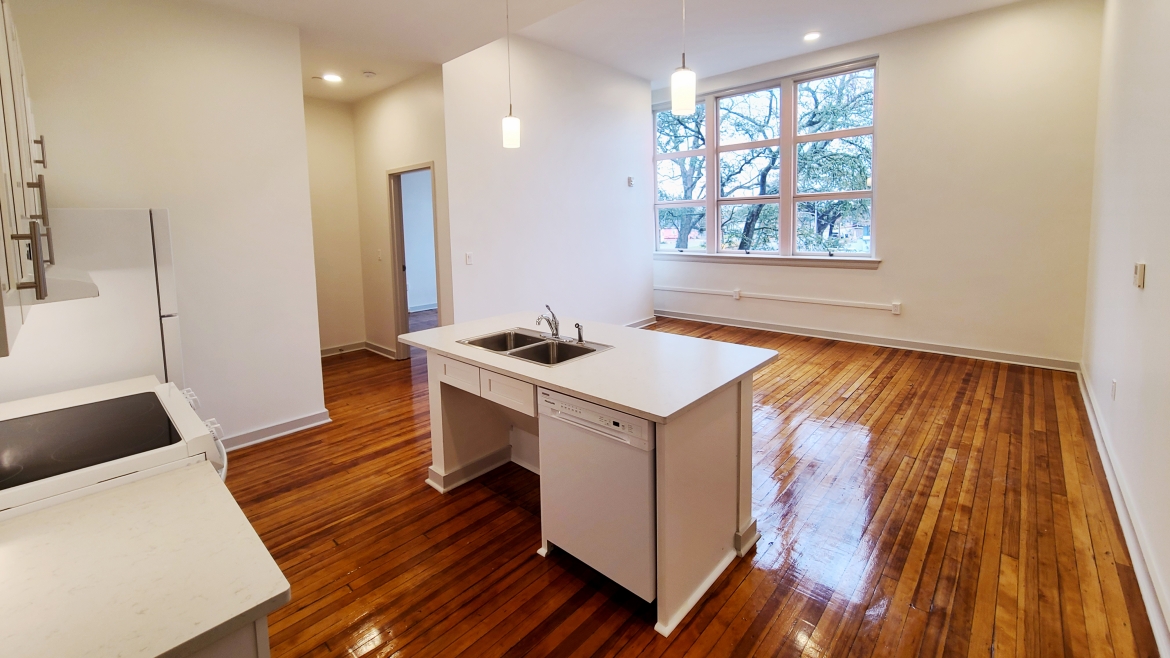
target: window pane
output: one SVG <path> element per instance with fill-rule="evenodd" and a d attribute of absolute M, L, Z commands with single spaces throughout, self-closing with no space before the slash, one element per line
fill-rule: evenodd
<path fill-rule="evenodd" d="M 867 69 L 836 76 L 800 83 L 797 90 L 798 117 L 797 130 L 799 135 L 870 126 L 873 124 L 873 93 L 874 69 Z"/>
<path fill-rule="evenodd" d="M 780 91 L 778 87 L 725 98 L 719 99 L 719 134 L 720 144 L 731 144 L 779 138 Z"/>
<path fill-rule="evenodd" d="M 780 154 L 779 147 L 773 147 L 720 153 L 720 165 L 721 197 L 731 197 L 774 195 L 779 193 Z"/>
<path fill-rule="evenodd" d="M 797 227 L 797 252 L 808 252 L 870 253 L 870 199 L 847 199 L 815 202 L 800 202 L 796 203 Z"/>
<path fill-rule="evenodd" d="M 656 113 L 657 140 L 658 153 L 667 153 L 702 149 L 705 145 L 705 116 L 704 105 L 700 103 L 696 107 L 696 112 L 688 116 L 675 116 L 668 110 Z"/>
<path fill-rule="evenodd" d="M 797 145 L 797 193 L 833 192 L 867 190 L 871 188 L 873 135 L 862 135 L 853 137 L 822 141 L 801 143 Z"/>
<path fill-rule="evenodd" d="M 700 156 L 657 161 L 658 200 L 663 201 L 697 200 L 705 198 L 705 157 Z"/>
<path fill-rule="evenodd" d="M 779 204 L 735 204 L 720 206 L 720 228 L 721 248 L 727 250 L 756 251 L 778 251 L 778 228 Z"/>
<path fill-rule="evenodd" d="M 705 219 L 705 206 L 685 206 L 681 207 L 658 208 L 658 214 L 659 250 L 706 250 Z"/>

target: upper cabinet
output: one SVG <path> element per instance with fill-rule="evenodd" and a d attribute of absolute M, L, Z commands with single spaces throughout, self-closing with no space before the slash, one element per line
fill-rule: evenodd
<path fill-rule="evenodd" d="M 39 221 L 31 218 L 37 211 L 30 208 L 27 184 L 32 174 L 31 142 L 28 138 L 29 129 L 27 96 L 25 92 L 23 68 L 18 48 L 13 47 L 16 39 L 7 2 L 2 2 L 4 47 L 0 49 L 0 107 L 3 113 L 3 129 L 0 133 L 0 167 L 4 197 L 0 201 L 0 219 L 4 270 L 0 279 L 0 293 L 3 297 L 4 323 L 2 339 L 0 343 L 0 356 L 7 356 L 13 347 L 31 303 L 39 292 L 43 292 L 43 284 L 39 285 L 38 277 L 44 270 L 38 270 L 33 258 L 44 244 L 34 245 L 32 241 L 20 239 L 40 229 Z"/>
<path fill-rule="evenodd" d="M 41 203 L 45 186 L 43 175 L 36 168 L 43 168 L 42 158 L 33 156 L 34 140 L 42 142 L 39 137 L 33 137 L 33 126 L 22 59 L 7 0 L 0 0 L 3 12 L 3 33 L 4 47 L 0 49 L 0 107 L 3 113 L 3 130 L 0 134 L 0 169 L 3 191 L 0 200 L 0 237 L 3 243 L 0 247 L 4 266 L 0 276 L 0 294 L 3 298 L 4 324 L 0 331 L 0 357 L 9 355 L 31 307 L 36 300 L 47 298 L 47 267 L 51 250 L 51 233 L 45 221 L 47 210 Z"/>
<path fill-rule="evenodd" d="M 3 128 L 0 132 L 0 229 L 0 297 L 3 303 L 3 322 L 0 328 L 0 357 L 8 356 L 32 306 L 43 303 L 97 296 L 98 290 L 86 273 L 75 271 L 57 264 L 54 249 L 49 203 L 49 184 L 46 180 L 47 155 L 45 139 L 37 133 L 33 118 L 22 56 L 8 0 L 0 0 L 3 16 L 3 45 L 0 49 L 0 109 Z"/>

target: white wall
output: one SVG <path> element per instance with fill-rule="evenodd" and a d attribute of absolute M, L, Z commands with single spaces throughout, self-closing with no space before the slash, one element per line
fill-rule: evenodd
<path fill-rule="evenodd" d="M 447 63 L 443 67 L 446 120 L 455 318 L 460 321 L 520 310 L 538 311 L 549 303 L 558 313 L 613 323 L 631 323 L 652 316 L 652 232 L 646 220 L 652 213 L 650 92 L 649 83 L 610 68 L 531 41 L 513 38 L 512 53 L 515 115 L 522 121 L 522 146 L 508 151 L 501 145 L 501 120 L 508 108 L 505 43 L 501 40 Z M 464 265 L 464 253 L 472 252 L 474 265 Z M 627 188 L 627 177 L 634 177 L 635 187 Z"/>
<path fill-rule="evenodd" d="M 351 104 L 306 97 L 304 101 L 309 170 L 320 340 L 324 351 L 365 342 L 365 324 L 357 199 L 353 116 Z"/>
<path fill-rule="evenodd" d="M 406 173 L 401 176 L 405 256 L 406 254 L 408 307 L 411 312 L 435 308 L 437 304 L 436 257 L 434 233 L 434 220 L 432 190 L 432 178 L 430 169 Z"/>
<path fill-rule="evenodd" d="M 47 137 L 51 164 L 46 175 L 53 206 L 165 208 L 170 210 L 187 382 L 202 399 L 201 416 L 217 418 L 229 436 L 324 418 L 304 118 L 297 28 L 197 3 L 162 0 L 18 0 L 15 13 L 38 127 Z"/>
<path fill-rule="evenodd" d="M 1167 175 L 1170 170 L 1170 131 L 1164 111 L 1170 104 L 1170 4 L 1145 0 L 1109 0 L 1106 6 L 1105 37 L 1086 334 L 1084 370 L 1106 445 L 1161 605 L 1146 599 L 1164 653 L 1170 645 L 1157 616 L 1170 609 L 1170 511 L 1167 507 L 1166 471 L 1170 461 L 1170 339 L 1170 218 L 1166 209 Z M 1140 290 L 1132 284 L 1133 265 L 1140 260 L 1147 264 L 1146 288 Z M 1117 380 L 1116 400 L 1111 397 L 1112 381 Z"/>
<path fill-rule="evenodd" d="M 1062 0 L 1012 5 L 700 81 L 701 92 L 763 81 L 862 57 L 878 55 L 874 190 L 874 243 L 881 265 L 877 271 L 655 261 L 655 285 L 745 291 L 820 299 L 903 304 L 903 315 L 874 310 L 667 292 L 655 293 L 655 308 L 830 332 L 1057 360 L 1073 366 L 1081 357 L 1102 14 L 1101 4 L 1093 0 Z M 656 92 L 656 100 L 666 100 L 665 90 Z"/>
<path fill-rule="evenodd" d="M 436 198 L 434 211 L 437 230 L 439 281 L 439 314 L 441 323 L 449 324 L 453 318 L 451 284 L 446 272 L 450 271 L 450 243 L 447 196 L 447 171 L 444 126 L 443 80 L 441 71 L 436 68 L 357 103 L 354 107 L 355 134 L 367 341 L 393 351 L 397 341 L 395 318 L 395 292 L 389 207 L 389 172 L 432 162 Z"/>

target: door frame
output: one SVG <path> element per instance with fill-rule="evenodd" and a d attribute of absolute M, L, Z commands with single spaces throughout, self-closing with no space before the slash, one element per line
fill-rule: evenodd
<path fill-rule="evenodd" d="M 431 223 L 435 256 L 436 313 L 441 290 L 439 276 L 439 242 L 437 212 L 437 199 L 434 160 L 386 171 L 389 188 L 389 207 L 391 238 L 391 263 L 393 274 L 395 340 L 394 359 L 401 360 L 409 358 L 410 347 L 397 338 L 409 331 L 409 308 L 407 296 L 407 285 L 404 222 L 402 198 L 401 175 L 425 170 L 430 172 L 432 207 L 432 219 Z"/>

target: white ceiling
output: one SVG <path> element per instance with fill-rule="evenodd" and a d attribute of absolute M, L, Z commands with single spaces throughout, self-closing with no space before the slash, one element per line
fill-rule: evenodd
<path fill-rule="evenodd" d="M 201 0 L 300 26 L 302 42 L 302 65 L 306 95 L 345 101 L 357 100 L 504 36 L 504 0 Z M 688 0 L 688 64 L 701 78 L 1009 3 L 1017 0 Z M 655 88 L 666 86 L 670 73 L 680 64 L 682 0 L 511 0 L 512 28 L 524 36 L 651 80 Z M 315 78 L 328 71 L 343 76 L 343 83 L 331 84 Z M 811 44 L 802 41 L 804 33 L 819 29 L 823 38 Z M 363 71 L 375 71 L 376 77 L 363 78 Z"/>
<path fill-rule="evenodd" d="M 702 78 L 895 31 L 1006 4 L 1017 0 L 687 0 L 687 65 Z M 667 86 L 670 73 L 680 65 L 682 34 L 682 0 L 585 0 L 519 32 L 525 36 L 652 81 L 654 89 Z M 820 31 L 823 37 L 812 43 L 803 42 L 803 36 L 811 31 Z"/>
<path fill-rule="evenodd" d="M 201 0 L 209 3 L 297 25 L 301 29 L 304 85 L 306 95 L 344 101 L 353 101 L 413 76 L 429 67 L 439 65 L 497 39 L 505 34 L 505 0 Z M 510 0 L 513 30 L 524 27 L 563 10 L 581 0 Z M 342 83 L 332 84 L 312 78 L 326 72 L 337 73 L 344 78 Z M 378 74 L 372 78 L 364 78 L 361 73 L 368 70 Z"/>

